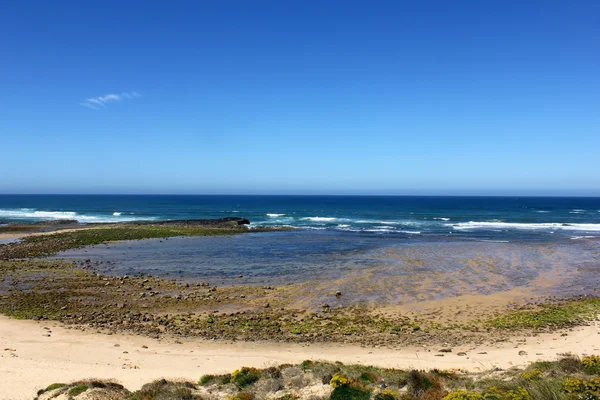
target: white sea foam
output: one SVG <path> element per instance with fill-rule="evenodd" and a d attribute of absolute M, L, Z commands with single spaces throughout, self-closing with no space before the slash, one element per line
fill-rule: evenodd
<path fill-rule="evenodd" d="M 451 218 L 443 217 L 435 217 L 432 219 L 436 220 L 449 221 L 450 219 Z"/>
<path fill-rule="evenodd" d="M 0 209 L 0 219 L 5 218 L 20 220 L 27 220 L 46 221 L 66 219 L 76 220 L 80 222 L 124 222 L 145 219 L 153 220 L 154 218 L 124 217 L 120 215 L 115 215 L 115 212 L 111 215 L 93 215 L 79 214 L 73 211 L 38 211 L 31 209 L 21 208 L 23 209 Z"/>
<path fill-rule="evenodd" d="M 412 222 L 408 221 L 398 221 L 378 220 L 358 220 L 354 222 L 360 224 L 379 224 L 392 225 L 409 224 Z"/>
<path fill-rule="evenodd" d="M 338 224 L 338 226 L 336 227 L 341 228 L 347 228 L 351 226 L 347 224 Z"/>
<path fill-rule="evenodd" d="M 113 216 L 119 216 L 123 213 L 120 212 L 113 212 Z"/>
<path fill-rule="evenodd" d="M 571 224 L 553 223 L 518 223 L 496 222 L 479 222 L 471 221 L 467 222 L 454 224 L 446 224 L 446 226 L 450 226 L 456 230 L 485 229 L 511 229 L 534 230 L 546 230 L 551 229 L 556 230 L 579 231 L 600 231 L 600 224 L 584 223 Z"/>
<path fill-rule="evenodd" d="M 584 212 L 585 211 L 581 211 L 577 210 L 578 211 L 570 211 L 569 214 L 583 214 Z"/>
<path fill-rule="evenodd" d="M 599 236 L 587 235 L 585 236 L 575 236 L 570 238 L 573 240 L 581 239 L 592 238 L 596 238 Z"/>
<path fill-rule="evenodd" d="M 316 216 L 318 217 L 304 217 L 300 219 L 303 220 L 304 220 L 316 222 L 329 222 L 337 220 L 337 218 L 333 217 L 320 217 Z"/>
<path fill-rule="evenodd" d="M 405 230 L 401 231 L 402 233 L 411 234 L 420 234 L 423 232 L 417 231 L 410 231 Z"/>
<path fill-rule="evenodd" d="M 551 211 L 541 210 L 536 210 L 536 212 L 541 213 L 548 213 Z"/>
<path fill-rule="evenodd" d="M 287 215 L 285 214 L 269 213 L 265 214 L 269 217 L 274 218 L 279 217 Z"/>

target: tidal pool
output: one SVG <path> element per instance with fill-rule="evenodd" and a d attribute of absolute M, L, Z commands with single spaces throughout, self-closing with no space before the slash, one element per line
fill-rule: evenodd
<path fill-rule="evenodd" d="M 344 303 L 401 304 L 468 294 L 489 294 L 524 286 L 534 295 L 553 295 L 596 294 L 600 285 L 600 241 L 587 239 L 537 243 L 507 243 L 443 239 L 436 237 L 409 240 L 393 236 L 379 236 L 323 231 L 292 231 L 245 234 L 233 236 L 187 237 L 120 242 L 94 246 L 59 253 L 57 257 L 85 260 L 100 271 L 116 275 L 131 275 L 142 273 L 190 281 L 206 281 L 218 285 L 234 285 L 243 284 L 260 285 L 305 284 L 306 296 L 338 289 L 345 292 Z"/>

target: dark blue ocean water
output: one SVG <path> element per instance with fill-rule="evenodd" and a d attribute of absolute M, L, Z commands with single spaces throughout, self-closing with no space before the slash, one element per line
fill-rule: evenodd
<path fill-rule="evenodd" d="M 253 225 L 289 226 L 307 229 L 354 233 L 359 235 L 386 236 L 391 235 L 415 239 L 437 237 L 474 238 L 488 240 L 547 240 L 600 235 L 600 198 L 510 197 L 358 196 L 207 196 L 149 195 L 145 196 L 111 195 L 0 195 L 0 222 L 25 221 L 29 222 L 59 219 L 76 219 L 82 223 L 123 221 L 210 218 L 237 216 L 248 218 Z"/>

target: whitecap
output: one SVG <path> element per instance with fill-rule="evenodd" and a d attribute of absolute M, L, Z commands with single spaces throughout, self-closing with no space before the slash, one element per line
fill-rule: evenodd
<path fill-rule="evenodd" d="M 36 220 L 40 221 L 63 220 L 65 219 L 74 220 L 85 223 L 118 222 L 124 222 L 138 220 L 155 220 L 155 217 L 124 217 L 120 215 L 93 215 L 79 214 L 74 211 L 37 211 L 33 209 L 0 209 L 0 218 L 6 218 L 20 220 Z"/>
<path fill-rule="evenodd" d="M 119 216 L 123 213 L 120 212 L 113 212 L 113 216 Z"/>
<path fill-rule="evenodd" d="M 451 219 L 447 217 L 435 217 L 432 219 L 437 220 L 448 221 Z"/>
<path fill-rule="evenodd" d="M 337 218 L 333 217 L 320 217 L 316 216 L 318 217 L 305 217 L 301 218 L 301 220 L 305 220 L 317 222 L 329 222 L 337 220 Z"/>
<path fill-rule="evenodd" d="M 269 217 L 274 218 L 279 217 L 287 215 L 285 214 L 269 213 L 265 214 Z"/>
<path fill-rule="evenodd" d="M 454 224 L 446 224 L 446 226 L 450 226 L 456 230 L 485 229 L 511 229 L 534 230 L 546 230 L 551 229 L 556 230 L 579 231 L 600 231 L 600 224 L 584 223 L 571 224 L 561 223 L 519 223 L 497 222 L 481 222 L 471 221 L 467 222 Z"/>

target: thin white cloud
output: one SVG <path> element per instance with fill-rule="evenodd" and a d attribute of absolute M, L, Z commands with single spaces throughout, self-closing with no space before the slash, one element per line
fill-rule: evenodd
<path fill-rule="evenodd" d="M 123 99 L 132 99 L 137 97 L 141 97 L 140 93 L 136 91 L 131 92 L 125 92 L 118 94 L 113 93 L 102 96 L 99 96 L 87 99 L 80 104 L 85 107 L 90 109 L 97 110 L 101 107 L 106 108 L 106 103 L 114 101 L 120 101 Z"/>

